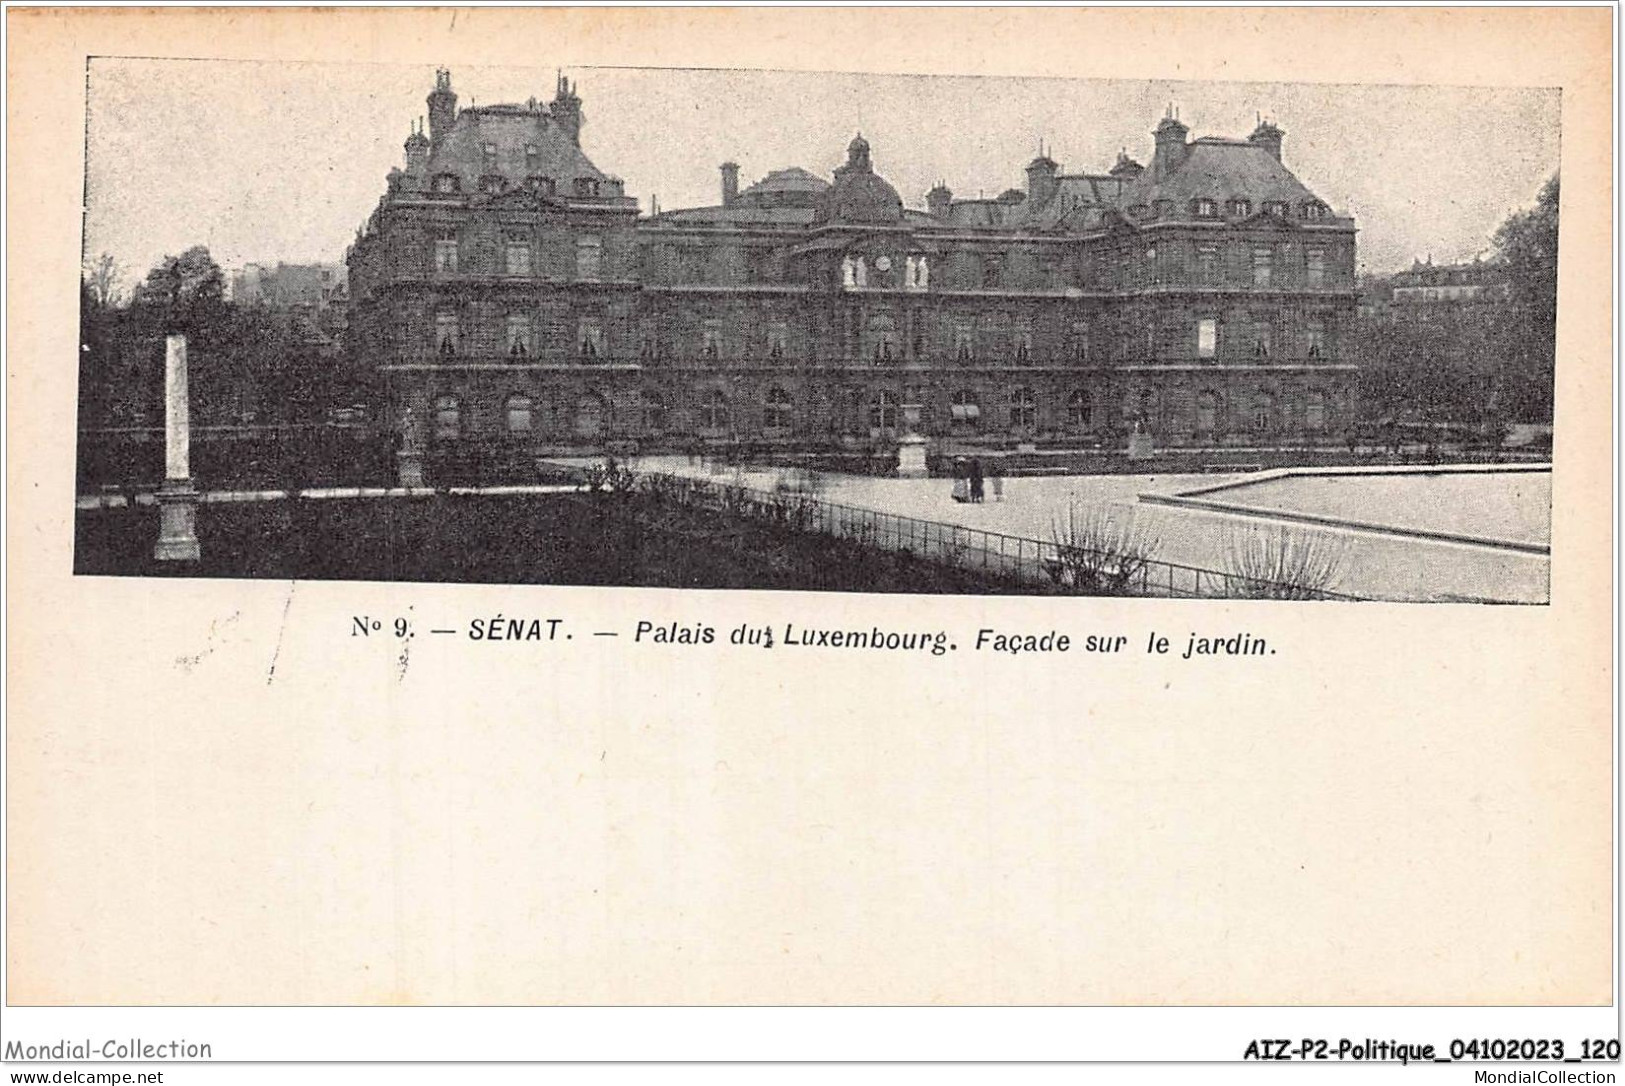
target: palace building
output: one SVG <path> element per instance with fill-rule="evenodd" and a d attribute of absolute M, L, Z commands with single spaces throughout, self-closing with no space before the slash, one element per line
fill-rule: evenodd
<path fill-rule="evenodd" d="M 912 209 L 875 168 L 885 153 L 857 135 L 831 174 L 790 166 L 743 186 L 736 164 L 722 164 L 717 205 L 640 214 L 636 200 L 582 151 L 584 112 L 574 84 L 560 77 L 552 101 L 459 108 L 449 72 L 439 71 L 428 99 L 427 133 L 414 127 L 382 198 L 348 253 L 351 351 L 385 377 L 388 424 L 431 449 L 482 446 L 543 450 L 691 448 L 704 443 L 884 448 L 911 426 L 939 448 L 1020 444 L 1120 448 L 1138 431 L 1161 447 L 1314 445 L 1339 441 L 1354 415 L 1355 224 L 1301 184 L 1283 162 L 1283 130 L 1263 120 L 1247 139 L 1192 137 L 1172 111 L 1157 124 L 1148 166 L 1122 154 L 1106 173 L 1067 173 L 1044 152 L 1025 167 L 1026 183 L 993 199 L 959 200 L 940 182 Z"/>

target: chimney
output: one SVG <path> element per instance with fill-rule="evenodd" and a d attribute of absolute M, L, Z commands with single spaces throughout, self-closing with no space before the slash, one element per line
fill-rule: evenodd
<path fill-rule="evenodd" d="M 1027 193 L 1028 202 L 1035 207 L 1041 207 L 1048 203 L 1058 189 L 1058 164 L 1045 153 L 1041 146 L 1039 155 L 1027 166 L 1026 172 L 1028 180 Z"/>
<path fill-rule="evenodd" d="M 429 125 L 429 136 L 433 147 L 437 147 L 450 134 L 456 118 L 457 96 L 451 87 L 451 78 L 448 69 L 437 69 L 435 88 L 427 98 Z"/>
<path fill-rule="evenodd" d="M 420 175 L 426 172 L 429 154 L 430 142 L 422 133 L 421 121 L 413 127 L 409 136 L 405 142 L 405 153 L 406 173 Z"/>
<path fill-rule="evenodd" d="M 1155 142 L 1155 154 L 1152 167 L 1155 180 L 1159 181 L 1170 175 L 1182 165 L 1188 149 L 1186 139 L 1189 129 L 1178 120 L 1171 103 L 1169 109 L 1153 133 Z"/>
<path fill-rule="evenodd" d="M 951 212 L 952 194 L 943 182 L 939 181 L 928 193 L 926 199 L 929 213 L 940 218 L 947 218 Z"/>
<path fill-rule="evenodd" d="M 731 160 L 720 165 L 722 202 L 724 206 L 732 206 L 738 197 L 739 187 L 739 165 Z"/>
<path fill-rule="evenodd" d="M 1284 132 L 1272 122 L 1264 121 L 1260 118 L 1257 126 L 1248 138 L 1250 142 L 1269 151 L 1276 160 L 1280 161 L 1282 157 L 1282 147 Z"/>
<path fill-rule="evenodd" d="M 550 105 L 550 113 L 555 123 L 559 125 L 574 145 L 579 147 L 581 128 L 585 122 L 581 100 L 576 93 L 576 85 L 559 72 L 557 79 L 555 96 Z"/>

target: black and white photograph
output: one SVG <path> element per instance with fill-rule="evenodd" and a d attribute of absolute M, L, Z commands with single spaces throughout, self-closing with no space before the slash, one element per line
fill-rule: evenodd
<path fill-rule="evenodd" d="M 1549 600 L 1561 102 L 1559 88 L 992 77 L 585 66 L 539 55 L 535 67 L 94 57 L 88 63 L 73 570 L 76 574 L 913 593 L 1547 604 Z"/>
<path fill-rule="evenodd" d="M 933 1082 L 980 1063 L 1101 1063 L 1223 1082 L 1257 1064 L 1458 1082 L 1611 1082 L 1620 1053 L 1617 654 L 1617 6 L 370 7 L 8 8 L 6 712 L 0 804 L 0 1063 L 165 1083 L 246 1081 L 271 1063 L 359 1081 L 535 1076 L 528 1063 L 692 1064 L 706 1077 L 786 1062 L 919 1063 Z"/>

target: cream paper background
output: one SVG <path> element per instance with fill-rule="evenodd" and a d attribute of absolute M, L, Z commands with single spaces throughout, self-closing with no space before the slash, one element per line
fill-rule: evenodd
<path fill-rule="evenodd" d="M 1611 999 L 1611 13 L 1607 10 L 220 10 L 9 11 L 8 434 L 7 999 L 10 1004 L 1508 1004 L 1605 1004 Z M 714 66 L 963 74 L 1562 86 L 1564 192 L 1551 606 L 1525 607 L 1158 602 L 74 578 L 71 573 L 76 305 L 86 56 L 96 54 L 439 63 Z M 792 650 L 664 649 L 584 636 L 646 619 L 731 627 L 743 621 L 950 630 L 962 651 L 940 658 Z M 451 625 L 495 614 L 564 618 L 578 638 L 559 646 L 414 640 L 403 665 L 393 645 L 348 636 L 352 614 Z M 1129 635 L 1129 655 L 999 659 L 967 651 L 978 627 Z M 1279 649 L 1274 657 L 1196 662 L 1141 654 L 1148 632 L 1255 633 Z"/>

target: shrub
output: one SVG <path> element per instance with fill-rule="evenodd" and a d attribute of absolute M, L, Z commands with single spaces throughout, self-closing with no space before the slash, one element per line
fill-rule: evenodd
<path fill-rule="evenodd" d="M 1340 578 L 1347 558 L 1348 542 L 1346 538 L 1322 532 L 1309 532 L 1283 523 L 1268 526 L 1252 525 L 1229 530 L 1226 542 L 1229 572 L 1233 575 L 1232 589 L 1244 598 L 1298 600 L 1323 598 Z"/>
<path fill-rule="evenodd" d="M 1162 543 L 1131 509 L 1073 503 L 1064 514 L 1052 520 L 1051 538 L 1057 553 L 1050 564 L 1051 578 L 1086 594 L 1107 595 L 1126 595 L 1137 580 L 1142 578 Z"/>

